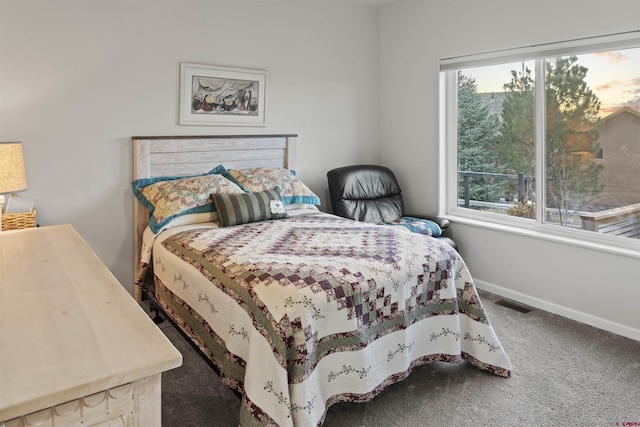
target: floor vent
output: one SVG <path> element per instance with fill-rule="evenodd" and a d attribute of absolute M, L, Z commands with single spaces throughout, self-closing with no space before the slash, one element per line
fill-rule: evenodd
<path fill-rule="evenodd" d="M 497 304 L 517 311 L 522 313 L 526 313 L 531 312 L 532 308 L 514 301 L 504 299 L 500 299 L 495 302 Z"/>

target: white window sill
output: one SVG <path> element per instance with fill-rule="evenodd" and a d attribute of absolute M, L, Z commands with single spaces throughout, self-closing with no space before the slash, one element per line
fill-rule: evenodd
<path fill-rule="evenodd" d="M 500 223 L 481 220 L 453 214 L 440 215 L 448 219 L 453 223 L 458 223 L 491 230 L 543 240 L 586 248 L 629 257 L 640 259 L 640 239 L 617 238 L 612 236 L 605 236 L 593 233 L 593 239 L 588 240 L 585 238 L 575 237 L 571 235 L 589 233 L 572 230 L 563 229 L 559 227 L 549 226 L 542 226 L 535 224 L 526 224 L 529 226 L 517 226 Z M 620 241 L 620 245 L 607 242 L 599 242 L 594 240 L 611 240 Z M 540 230 L 542 227 L 544 231 Z"/>

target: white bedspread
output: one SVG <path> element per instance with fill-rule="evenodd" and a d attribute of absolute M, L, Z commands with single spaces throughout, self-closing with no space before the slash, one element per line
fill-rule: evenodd
<path fill-rule="evenodd" d="M 363 401 L 371 399 L 385 387 L 406 377 L 414 366 L 430 362 L 458 362 L 462 360 L 501 376 L 510 376 L 511 365 L 485 313 L 465 263 L 454 249 L 432 238 L 387 227 L 350 221 L 327 214 L 317 213 L 287 219 L 220 228 L 212 223 L 171 228 L 156 236 L 146 231 L 141 262 L 146 266 L 152 257 L 157 296 L 163 305 L 219 367 L 223 381 L 243 394 L 241 425 L 313 426 L 322 424 L 328 406 L 339 401 Z"/>

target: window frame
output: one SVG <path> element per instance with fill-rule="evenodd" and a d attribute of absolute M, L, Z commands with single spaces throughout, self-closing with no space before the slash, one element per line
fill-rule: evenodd
<path fill-rule="evenodd" d="M 453 221 L 496 230 L 519 234 L 611 252 L 640 258 L 640 240 L 563 227 L 556 224 L 548 224 L 544 222 L 545 194 L 541 187 L 544 183 L 545 173 L 545 105 L 544 62 L 545 58 L 581 54 L 607 50 L 617 50 L 629 48 L 640 48 L 640 30 L 625 33 L 546 44 L 442 59 L 440 63 L 440 192 L 440 206 L 445 208 L 441 214 Z M 458 206 L 458 189 L 457 114 L 458 110 L 457 99 L 458 82 L 457 71 L 462 69 L 521 61 L 535 61 L 535 119 L 536 141 L 536 163 L 543 166 L 535 169 L 535 189 L 539 201 L 536 205 L 536 220 L 479 211 Z"/>

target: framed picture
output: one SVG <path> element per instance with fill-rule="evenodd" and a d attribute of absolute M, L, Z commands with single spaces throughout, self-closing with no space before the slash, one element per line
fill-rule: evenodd
<path fill-rule="evenodd" d="M 266 82 L 268 75 L 267 71 L 213 66 L 188 63 L 180 63 L 180 125 L 246 126 L 266 126 L 265 110 Z"/>

